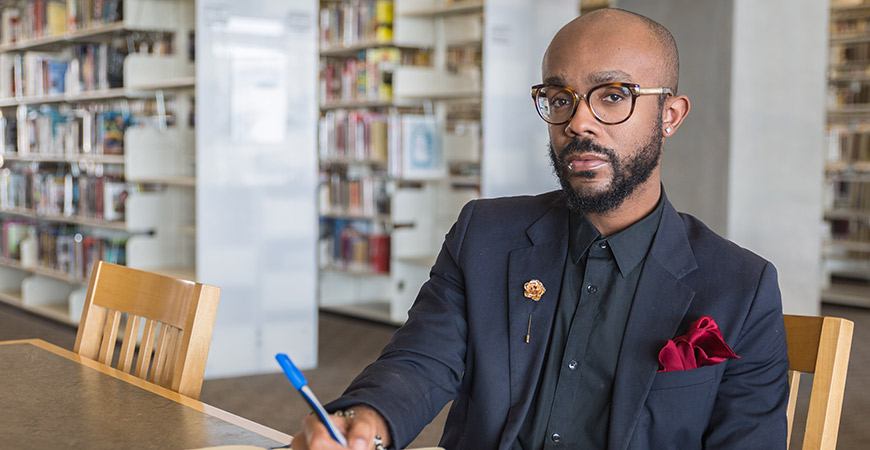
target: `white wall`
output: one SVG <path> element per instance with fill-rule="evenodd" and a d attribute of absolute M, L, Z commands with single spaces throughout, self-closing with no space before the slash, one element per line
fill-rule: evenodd
<path fill-rule="evenodd" d="M 619 7 L 644 14 L 664 24 L 674 33 L 681 54 L 680 91 L 691 98 L 693 109 L 677 136 L 665 143 L 663 178 L 669 196 L 678 209 L 695 214 L 718 232 L 772 261 L 778 267 L 785 313 L 818 315 L 819 309 L 825 94 L 828 3 L 814 0 L 619 0 Z"/>
<path fill-rule="evenodd" d="M 825 136 L 824 131 L 829 8 L 828 1 L 808 0 L 768 0 L 763 2 L 741 0 L 736 2 L 735 17 L 733 81 L 738 89 L 732 99 L 732 166 L 739 169 L 731 172 L 728 229 L 730 238 L 768 257 L 777 265 L 786 313 L 819 314 L 820 267 Z M 771 96 L 782 101 L 770 101 Z"/>
<path fill-rule="evenodd" d="M 279 371 L 274 355 L 279 352 L 288 353 L 301 368 L 316 366 L 317 330 L 316 264 L 317 218 L 314 204 L 318 170 L 316 158 L 318 1 L 314 0 L 249 0 L 242 2 L 219 0 L 196 0 L 196 87 L 197 241 L 197 278 L 222 289 L 206 373 L 208 377 L 226 376 Z"/>

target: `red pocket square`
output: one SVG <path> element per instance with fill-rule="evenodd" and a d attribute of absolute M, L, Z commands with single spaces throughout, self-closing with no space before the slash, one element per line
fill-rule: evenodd
<path fill-rule="evenodd" d="M 668 341 L 660 352 L 659 357 L 659 372 L 666 372 L 686 370 L 717 364 L 727 359 L 739 358 L 724 341 L 718 326 L 710 316 L 703 316 L 697 320 L 691 323 L 686 334 Z"/>

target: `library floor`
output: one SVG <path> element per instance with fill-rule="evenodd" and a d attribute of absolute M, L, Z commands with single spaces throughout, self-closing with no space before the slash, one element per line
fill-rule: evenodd
<path fill-rule="evenodd" d="M 391 326 L 370 323 L 328 314 L 320 314 L 320 333 L 319 368 L 304 372 L 313 390 L 325 401 L 335 398 L 356 374 L 375 358 L 394 330 Z M 292 434 L 297 431 L 299 422 L 308 414 L 307 406 L 291 389 L 283 375 L 275 374 L 205 380 L 201 397 L 202 401 L 279 430 Z M 870 348 L 861 344 L 870 341 L 870 310 L 829 305 L 823 305 L 822 314 L 847 318 L 855 322 L 853 344 L 837 449 L 870 449 L 870 428 L 866 427 L 870 419 Z M 5 305 L 0 305 L 0 340 L 39 338 L 69 349 L 74 346 L 75 328 L 41 318 Z M 446 410 L 429 425 L 411 446 L 416 447 L 437 445 Z"/>

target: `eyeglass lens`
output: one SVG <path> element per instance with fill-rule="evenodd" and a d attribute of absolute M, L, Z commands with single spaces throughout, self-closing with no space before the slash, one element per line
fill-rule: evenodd
<path fill-rule="evenodd" d="M 588 93 L 589 106 L 593 113 L 602 123 L 618 123 L 628 118 L 632 111 L 633 95 L 628 87 L 620 86 L 603 85 L 595 88 Z M 543 86 L 538 92 L 536 99 L 536 105 L 542 117 L 548 122 L 556 124 L 569 122 L 579 105 L 576 105 L 577 99 L 571 91 L 563 87 L 549 86 Z"/>

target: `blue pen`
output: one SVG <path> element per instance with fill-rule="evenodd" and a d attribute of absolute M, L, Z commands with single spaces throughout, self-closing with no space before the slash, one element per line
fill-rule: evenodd
<path fill-rule="evenodd" d="M 308 403 L 320 420 L 326 427 L 333 438 L 343 446 L 347 448 L 347 443 L 346 439 L 329 417 L 326 411 L 315 395 L 310 389 L 304 376 L 286 354 L 280 353 L 276 355 L 276 359 L 281 366 L 285 374 L 293 385 Z"/>

